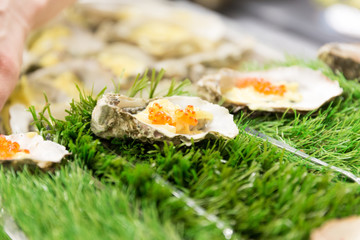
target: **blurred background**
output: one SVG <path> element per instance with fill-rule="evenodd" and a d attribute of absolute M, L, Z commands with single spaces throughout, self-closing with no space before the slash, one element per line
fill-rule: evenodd
<path fill-rule="evenodd" d="M 278 49 L 284 50 L 290 54 L 294 54 L 306 57 L 315 57 L 317 49 L 324 44 L 330 42 L 360 42 L 360 0 L 192 0 L 199 4 L 216 10 L 224 16 L 233 21 L 234 26 L 268 43 Z"/>

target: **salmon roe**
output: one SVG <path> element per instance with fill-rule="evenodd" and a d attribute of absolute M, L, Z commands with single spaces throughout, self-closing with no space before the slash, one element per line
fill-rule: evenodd
<path fill-rule="evenodd" d="M 161 105 L 157 103 L 154 103 L 152 107 L 149 108 L 149 114 L 148 118 L 152 121 L 152 124 L 159 124 L 163 125 L 167 124 L 172 125 L 173 123 L 173 121 L 171 117 L 166 113 Z"/>
<path fill-rule="evenodd" d="M 184 124 L 184 123 L 189 125 L 196 126 L 198 122 L 196 118 L 196 111 L 195 113 L 194 108 L 192 105 L 188 105 L 184 110 L 179 109 L 175 110 L 175 120 L 167 113 L 166 113 L 161 105 L 157 103 L 154 103 L 152 107 L 149 108 L 149 115 L 148 117 L 150 121 L 151 119 L 152 124 L 158 124 L 163 125 L 168 124 L 172 126 L 176 126 L 176 124 Z"/>
<path fill-rule="evenodd" d="M 188 105 L 185 110 L 177 109 L 175 112 L 176 122 L 179 123 L 184 123 L 188 124 L 192 126 L 196 126 L 198 122 L 198 121 L 196 118 L 196 111 L 195 113 L 194 108 L 192 105 Z"/>
<path fill-rule="evenodd" d="M 20 145 L 16 142 L 11 142 L 13 141 L 8 140 L 2 135 L 0 135 L 0 159 L 10 159 L 16 155 L 14 154 L 20 153 L 18 152 L 30 153 L 29 150 L 25 149 L 20 149 Z"/>
<path fill-rule="evenodd" d="M 245 88 L 251 86 L 258 92 L 267 95 L 271 95 L 269 94 L 283 96 L 286 91 L 286 87 L 285 85 L 281 85 L 277 86 L 273 85 L 268 81 L 266 81 L 262 78 L 249 78 L 251 77 L 247 78 L 239 79 L 236 84 L 236 87 L 241 88 Z"/>

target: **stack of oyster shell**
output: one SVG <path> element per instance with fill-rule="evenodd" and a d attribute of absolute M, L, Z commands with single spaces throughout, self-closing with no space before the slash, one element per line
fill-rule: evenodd
<path fill-rule="evenodd" d="M 2 111 L 2 127 L 5 132 L 23 132 L 30 130 L 29 123 L 32 117 L 25 110 L 32 104 L 39 110 L 45 105 L 44 92 L 52 106 L 54 117 L 63 118 L 70 101 L 78 97 L 76 86 L 89 92 L 98 93 L 105 87 L 110 91 L 117 87 L 124 91 L 130 87 L 136 75 L 147 69 L 166 70 L 165 78 L 182 80 L 188 78 L 194 82 L 205 74 L 214 72 L 223 67 L 238 68 L 245 60 L 254 59 L 264 61 L 283 57 L 275 51 L 258 51 L 258 47 L 263 49 L 264 45 L 260 44 L 250 37 L 230 29 L 218 15 L 203 9 L 198 9 L 189 4 L 159 1 L 86 1 L 89 3 L 79 3 L 67 11 L 58 19 L 34 33 L 29 39 L 25 53 L 21 80 L 16 90 Z"/>
<path fill-rule="evenodd" d="M 190 78 L 193 88 L 197 87 L 197 94 L 203 98 L 178 96 L 164 98 L 146 99 L 137 97 L 131 98 L 121 94 L 107 93 L 98 101 L 92 115 L 91 128 L 95 135 L 104 138 L 117 138 L 128 137 L 146 142 L 167 141 L 188 145 L 209 138 L 231 139 L 237 136 L 239 131 L 229 110 L 225 108 L 267 111 L 313 111 L 343 92 L 338 83 L 328 78 L 319 71 L 300 67 L 288 67 L 252 72 L 239 72 L 233 69 L 239 69 L 244 61 L 253 60 L 267 61 L 282 58 L 281 54 L 258 54 L 260 49 L 267 53 L 272 51 L 251 39 L 228 28 L 218 16 L 207 12 L 190 10 L 186 5 L 171 3 L 137 2 L 125 1 L 121 3 L 113 1 L 105 1 L 77 5 L 61 18 L 35 33 L 30 37 L 24 57 L 24 64 L 19 84 L 3 109 L 1 116 L 1 130 L 10 133 L 23 133 L 31 130 L 32 116 L 25 110 L 32 104 L 38 111 L 45 104 L 43 92 L 50 104 L 54 118 L 63 118 L 69 103 L 79 95 L 77 88 L 97 94 L 107 87 L 108 92 L 116 91 L 124 92 L 130 88 L 136 75 L 149 68 L 157 70 L 166 69 L 165 79 L 179 79 Z M 41 156 L 32 157 L 21 152 L 22 159 L 31 159 L 36 162 Z M 68 151 L 59 147 L 60 155 L 55 162 L 59 162 Z M 41 167 L 47 168 L 49 163 L 40 163 Z M 32 138 L 31 134 L 24 137 Z"/>

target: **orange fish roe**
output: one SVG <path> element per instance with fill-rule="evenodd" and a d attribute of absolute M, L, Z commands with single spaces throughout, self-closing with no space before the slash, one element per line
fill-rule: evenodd
<path fill-rule="evenodd" d="M 158 124 L 163 125 L 167 124 L 172 125 L 173 123 L 173 121 L 171 117 L 164 111 L 162 106 L 160 104 L 156 103 L 154 103 L 152 107 L 149 108 L 149 114 L 148 118 L 152 121 L 152 124 Z"/>
<path fill-rule="evenodd" d="M 188 105 L 185 109 L 186 110 L 177 109 L 175 112 L 175 122 L 173 119 L 170 115 L 166 113 L 161 105 L 157 103 L 154 103 L 152 107 L 149 108 L 149 115 L 148 117 L 150 121 L 151 119 L 152 124 L 158 124 L 163 125 L 168 124 L 172 126 L 175 126 L 179 124 L 187 124 L 192 126 L 196 126 L 198 122 L 196 118 L 196 111 L 195 113 L 194 108 L 192 105 Z"/>
<path fill-rule="evenodd" d="M 283 96 L 286 91 L 286 87 L 285 85 L 281 85 L 277 86 L 273 85 L 268 81 L 266 81 L 262 78 L 248 77 L 250 78 L 247 78 L 239 79 L 236 84 L 236 87 L 241 88 L 245 88 L 251 86 L 258 92 L 267 95 L 271 95 L 269 94 Z"/>
<path fill-rule="evenodd" d="M 8 140 L 2 135 L 0 135 L 0 159 L 10 159 L 15 156 L 16 153 L 23 152 L 28 154 L 29 152 L 30 154 L 29 150 L 25 149 L 20 149 L 20 145 L 16 142 L 11 142 L 13 141 Z"/>
<path fill-rule="evenodd" d="M 195 113 L 194 108 L 192 105 L 188 105 L 185 110 L 178 109 L 175 111 L 176 123 L 185 123 L 192 126 L 196 126 L 198 122 L 198 121 L 196 118 L 196 111 Z"/>

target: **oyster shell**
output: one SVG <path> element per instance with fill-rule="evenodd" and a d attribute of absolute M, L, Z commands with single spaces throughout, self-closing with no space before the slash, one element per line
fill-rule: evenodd
<path fill-rule="evenodd" d="M 115 94 L 105 94 L 98 102 L 92 114 L 91 129 L 96 135 L 103 138 L 118 137 L 122 137 L 126 136 L 146 142 L 163 141 L 170 141 L 176 143 L 182 142 L 190 146 L 192 141 L 196 142 L 206 138 L 215 138 L 219 137 L 228 138 L 234 138 L 238 133 L 237 127 L 233 120 L 233 116 L 229 113 L 227 109 L 196 97 L 172 96 L 174 97 L 163 98 L 183 108 L 192 105 L 196 108 L 213 114 L 213 119 L 205 125 L 201 132 L 197 132 L 194 134 L 179 134 L 169 131 L 161 125 L 148 123 L 141 120 L 135 115 L 145 110 L 148 105 L 155 100 L 147 100 L 139 98 L 131 98 Z"/>
<path fill-rule="evenodd" d="M 338 239 L 347 240 L 356 240 L 360 239 L 360 232 L 359 228 L 360 222 L 360 218 L 357 216 L 350 216 L 350 217 L 339 219 L 333 219 L 328 221 L 320 227 L 312 231 L 310 238 L 312 240 L 340 240 Z"/>
<path fill-rule="evenodd" d="M 119 41 L 126 41 L 135 44 L 148 53 L 160 59 L 171 57 L 179 57 L 198 52 L 210 50 L 223 38 L 226 30 L 225 26 L 219 17 L 211 14 L 206 14 L 199 11 L 194 11 L 179 4 L 160 3 L 144 1 L 138 2 L 130 1 L 126 1 L 121 3 L 109 2 L 101 4 L 85 4 L 82 6 L 87 14 L 94 13 L 100 16 L 106 16 L 113 19 L 113 23 L 106 21 L 98 27 L 97 35 L 110 42 Z"/>
<path fill-rule="evenodd" d="M 31 114 L 26 110 L 31 106 L 35 106 L 37 111 L 41 111 L 46 104 L 44 94 L 46 94 L 48 100 L 51 105 L 51 111 L 53 116 L 58 119 L 63 119 L 66 113 L 65 110 L 69 108 L 69 103 L 74 99 L 78 99 L 79 93 L 76 86 L 89 93 L 97 94 L 107 86 L 108 91 L 112 90 L 114 85 L 112 81 L 116 76 L 112 73 L 100 65 L 97 61 L 91 60 L 84 60 L 78 59 L 68 61 L 49 67 L 37 70 L 23 77 L 19 82 L 15 90 L 10 97 L 1 112 L 2 123 L 6 133 L 15 133 L 33 131 L 31 124 L 33 120 Z M 119 83 L 122 87 L 129 82 L 124 79 L 118 79 Z"/>
<path fill-rule="evenodd" d="M 232 1 L 230 0 L 191 0 L 193 1 L 208 8 L 215 10 L 219 10 L 227 5 Z"/>
<path fill-rule="evenodd" d="M 26 106 L 22 104 L 17 103 L 12 105 L 9 108 L 9 124 L 8 128 L 10 133 L 15 134 L 19 133 L 28 132 L 29 130 L 33 130 L 31 124 L 33 121 L 33 117 Z"/>
<path fill-rule="evenodd" d="M 17 168 L 25 164 L 35 165 L 43 169 L 48 169 L 52 167 L 56 164 L 59 164 L 64 157 L 64 156 L 69 154 L 65 147 L 52 141 L 44 140 L 41 136 L 34 132 L 27 133 L 23 133 L 5 136 L 6 140 L 13 142 L 17 142 L 22 150 L 28 150 L 28 152 L 19 152 L 10 158 L 6 157 L 0 159 L 0 163 L 4 165 L 8 165 Z"/>
<path fill-rule="evenodd" d="M 154 65 L 157 70 L 166 69 L 166 76 L 176 77 L 180 78 L 189 77 L 194 83 L 199 79 L 198 75 L 199 76 L 215 71 L 222 67 L 238 67 L 242 60 L 245 54 L 251 50 L 252 46 L 252 41 L 249 39 L 245 39 L 240 43 L 236 43 L 228 41 L 223 41 L 219 43 L 217 47 L 211 50 L 206 52 L 202 52 L 194 54 L 180 58 L 175 58 L 159 61 Z"/>
<path fill-rule="evenodd" d="M 360 43 L 356 44 L 340 43 L 331 43 L 323 46 L 319 49 L 318 54 L 318 58 L 323 61 L 328 65 L 335 71 L 338 70 L 344 74 L 347 79 L 351 79 L 360 78 Z"/>
<path fill-rule="evenodd" d="M 79 1 L 71 8 L 67 9 L 66 15 L 66 19 L 70 22 L 74 22 L 80 25 L 95 31 L 102 27 L 103 24 L 108 25 L 108 24 L 112 25 L 116 22 L 121 20 L 125 17 L 120 10 L 124 7 L 124 1 L 118 2 L 120 1 Z"/>
<path fill-rule="evenodd" d="M 113 85 L 112 79 L 116 78 L 116 75 L 111 72 L 112 71 L 107 70 L 96 61 L 87 59 L 76 59 L 74 60 L 68 60 L 50 67 L 44 68 L 27 75 L 28 80 L 31 87 L 41 89 L 39 85 L 40 85 L 46 89 L 52 89 L 54 90 L 45 91 L 46 94 L 53 95 L 58 95 L 62 92 L 67 92 L 69 97 L 74 97 L 78 95 L 78 91 L 76 89 L 75 84 L 79 85 L 80 89 L 92 90 L 96 94 L 100 92 L 105 87 L 111 88 Z M 61 96 L 56 98 L 60 100 Z"/>
<path fill-rule="evenodd" d="M 130 76 L 135 76 L 139 73 L 145 71 L 149 67 L 155 62 L 153 58 L 144 52 L 140 49 L 132 45 L 124 43 L 116 43 L 108 46 L 102 51 L 98 54 L 97 59 L 100 64 L 105 68 L 110 70 L 118 77 L 122 76 L 126 78 Z"/>
<path fill-rule="evenodd" d="M 196 82 L 200 76 L 213 72 L 222 67 L 238 69 L 244 60 L 265 62 L 270 60 L 281 58 L 283 55 L 255 41 L 248 35 L 236 30 L 237 26 L 228 27 L 228 23 L 223 21 L 218 15 L 199 7 L 183 2 L 155 2 L 126 0 L 121 2 L 113 1 L 87 1 L 76 5 L 71 21 L 81 22 L 83 26 L 87 26 L 97 37 L 105 42 L 116 45 L 130 43 L 134 49 L 134 45 L 142 50 L 142 55 L 146 53 L 150 56 L 140 57 L 136 52 L 132 53 L 138 63 L 142 64 L 148 62 L 147 68 L 155 67 L 158 71 L 162 68 L 166 69 L 165 77 L 181 79 L 188 78 Z M 122 72 L 122 66 L 111 71 Z M 99 55 L 117 55 L 106 50 L 108 53 Z M 151 61 L 145 60 L 152 56 Z M 110 60 L 110 69 L 113 65 Z M 124 52 L 124 56 L 129 54 Z"/>
<path fill-rule="evenodd" d="M 252 110 L 275 111 L 283 111 L 290 109 L 300 111 L 310 111 L 318 109 L 321 105 L 342 93 L 342 88 L 340 88 L 339 83 L 331 80 L 325 76 L 319 71 L 301 67 L 285 67 L 259 72 L 239 72 L 228 69 L 222 69 L 216 74 L 205 76 L 197 83 L 198 91 L 199 95 L 212 102 L 218 102 L 224 99 L 224 105 L 228 106 L 243 107 L 247 107 Z M 282 94 L 265 94 L 256 90 L 255 87 L 251 87 L 240 88 L 235 85 L 242 79 L 249 79 L 254 80 L 263 79 L 274 86 L 279 87 L 283 85 L 286 90 Z"/>
<path fill-rule="evenodd" d="M 44 29 L 35 33 L 30 39 L 28 46 L 28 51 L 32 56 L 32 58 L 36 58 L 37 60 L 36 64 L 43 67 L 51 66 L 70 58 L 90 56 L 99 52 L 104 46 L 103 42 L 85 29 L 64 24 L 57 24 L 57 25 L 45 27 Z"/>
<path fill-rule="evenodd" d="M 3 133 L 7 134 L 32 131 L 30 124 L 33 120 L 31 113 L 27 111 L 28 107 L 32 104 L 32 100 L 31 102 L 28 90 L 28 82 L 26 78 L 22 77 L 14 90 L 2 109 L 0 114 L 1 118 L 1 124 L 3 129 Z M 28 126 L 25 129 L 24 126 Z"/>

